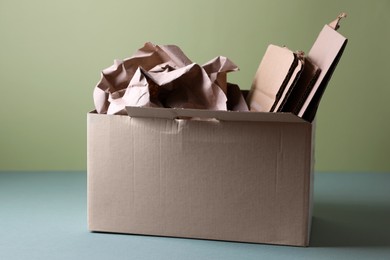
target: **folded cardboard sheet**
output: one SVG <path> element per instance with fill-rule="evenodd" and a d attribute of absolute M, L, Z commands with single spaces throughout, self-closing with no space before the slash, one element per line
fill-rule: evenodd
<path fill-rule="evenodd" d="M 313 63 L 307 56 L 304 60 L 304 67 L 302 72 L 296 84 L 293 88 L 290 94 L 286 100 L 284 105 L 280 111 L 286 112 L 290 112 L 297 115 L 302 107 L 304 102 L 306 101 L 309 95 L 312 91 L 314 86 L 318 79 L 321 70 L 318 66 Z"/>
<path fill-rule="evenodd" d="M 339 27 L 339 22 L 341 18 L 346 17 L 345 12 L 338 16 L 336 20 L 327 25 L 325 25 L 308 54 L 306 58 L 302 52 L 293 52 L 285 47 L 280 47 L 273 45 L 269 45 L 257 71 L 248 97 L 247 102 L 251 111 L 274 112 L 291 112 L 310 122 L 314 120 L 320 101 L 327 85 L 339 61 L 347 43 L 347 39 L 336 31 Z"/>
<path fill-rule="evenodd" d="M 269 45 L 256 73 L 248 99 L 248 104 L 252 111 L 265 112 L 277 112 L 282 106 L 289 95 L 299 76 L 303 67 L 303 64 L 298 55 L 285 47 L 281 47 L 274 45 Z"/>

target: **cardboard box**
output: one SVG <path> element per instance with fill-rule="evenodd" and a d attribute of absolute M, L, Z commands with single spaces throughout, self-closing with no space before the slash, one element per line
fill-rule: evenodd
<path fill-rule="evenodd" d="M 308 246 L 311 221 L 313 171 L 314 125 L 290 113 L 239 112 L 157 108 L 127 108 L 129 116 L 97 114 L 93 112 L 88 114 L 88 226 L 91 231 L 127 233 L 261 243 L 303 246 Z"/>

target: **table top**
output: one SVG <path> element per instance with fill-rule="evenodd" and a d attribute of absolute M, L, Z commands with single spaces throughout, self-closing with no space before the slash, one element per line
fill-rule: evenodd
<path fill-rule="evenodd" d="M 87 229 L 86 192 L 86 172 L 0 172 L 0 259 L 172 259 L 323 259 L 390 259 L 390 173 L 315 173 L 314 208 L 310 247 L 304 248 L 296 247 L 191 239 L 99 233 L 91 233 Z"/>

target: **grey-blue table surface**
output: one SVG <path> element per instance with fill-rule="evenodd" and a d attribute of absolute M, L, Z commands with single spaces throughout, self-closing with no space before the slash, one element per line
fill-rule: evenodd
<path fill-rule="evenodd" d="M 0 172 L 0 259 L 117 259 L 390 259 L 390 173 L 316 173 L 314 187 L 314 208 L 310 247 L 305 248 L 297 247 L 178 238 L 100 233 L 90 233 L 87 228 L 86 179 L 86 172 Z"/>

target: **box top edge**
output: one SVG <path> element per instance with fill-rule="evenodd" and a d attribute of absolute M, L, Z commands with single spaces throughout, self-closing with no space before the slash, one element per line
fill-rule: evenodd
<path fill-rule="evenodd" d="M 129 106 L 125 108 L 129 116 L 132 117 L 155 118 L 171 119 L 190 118 L 213 118 L 222 121 L 243 121 L 266 122 L 275 122 L 298 123 L 306 123 L 310 124 L 311 123 L 291 113 L 280 112 L 276 113 L 268 112 L 230 111 L 216 110 L 194 109 L 170 108 L 141 107 L 133 107 Z"/>

